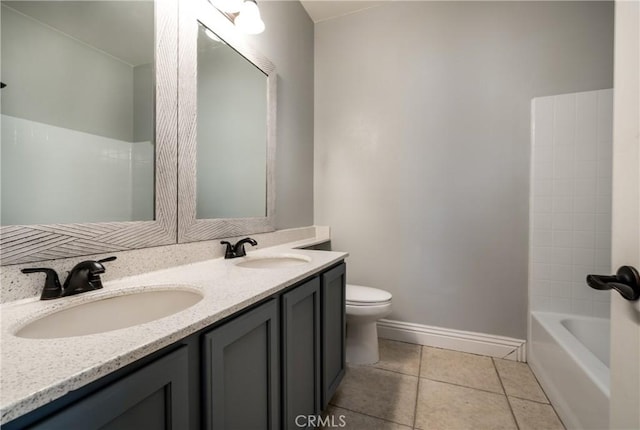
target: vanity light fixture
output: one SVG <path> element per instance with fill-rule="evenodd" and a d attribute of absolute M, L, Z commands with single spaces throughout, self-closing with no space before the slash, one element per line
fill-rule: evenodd
<path fill-rule="evenodd" d="M 265 28 L 265 25 L 261 18 L 259 9 L 255 0 L 245 0 L 239 13 L 235 18 L 234 21 L 235 26 L 247 34 L 258 34 L 263 32 Z"/>
<path fill-rule="evenodd" d="M 233 14 L 238 13 L 241 9 L 244 0 L 209 0 L 211 4 L 219 10 L 225 13 L 229 14 Z"/>
<path fill-rule="evenodd" d="M 239 30 L 247 34 L 258 34 L 264 32 L 265 25 L 261 17 L 259 9 L 256 0 L 209 0 L 210 3 L 229 18 Z"/>

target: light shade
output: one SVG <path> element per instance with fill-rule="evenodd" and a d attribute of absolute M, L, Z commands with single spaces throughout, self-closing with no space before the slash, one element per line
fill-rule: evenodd
<path fill-rule="evenodd" d="M 253 0 L 245 0 L 240 11 L 238 16 L 234 20 L 235 27 L 248 34 L 258 34 L 264 31 L 265 25 L 261 18 L 257 3 Z"/>
<path fill-rule="evenodd" d="M 219 10 L 226 13 L 236 13 L 240 11 L 242 7 L 244 0 L 209 0 L 210 3 Z"/>

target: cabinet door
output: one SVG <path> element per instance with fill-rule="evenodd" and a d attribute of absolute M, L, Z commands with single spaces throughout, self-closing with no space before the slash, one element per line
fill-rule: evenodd
<path fill-rule="evenodd" d="M 321 275 L 321 307 L 322 329 L 321 339 L 322 343 L 322 410 L 326 409 L 327 405 L 334 394 L 345 373 L 345 327 L 346 322 L 345 307 L 346 265 L 343 263 Z"/>
<path fill-rule="evenodd" d="M 106 387 L 29 428 L 42 430 L 69 429 L 156 430 L 167 429 L 180 430 L 189 428 L 188 409 L 189 405 L 188 384 L 188 348 L 184 346 Z"/>
<path fill-rule="evenodd" d="M 253 429 L 262 430 L 277 430 L 279 426 L 280 391 L 279 386 L 279 325 L 278 300 L 272 299 L 264 304 L 216 328 L 204 335 L 204 390 L 205 428 L 220 430 L 232 429 L 237 430 Z"/>
<path fill-rule="evenodd" d="M 283 413 L 284 427 L 290 429 L 300 428 L 295 424 L 296 417 L 300 415 L 306 416 L 318 414 L 320 410 L 320 282 L 317 277 L 282 295 L 283 370 Z"/>

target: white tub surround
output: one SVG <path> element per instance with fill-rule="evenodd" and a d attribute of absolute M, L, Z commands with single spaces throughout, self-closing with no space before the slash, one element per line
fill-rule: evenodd
<path fill-rule="evenodd" d="M 609 427 L 609 378 L 608 359 L 610 299 L 611 292 L 591 289 L 586 282 L 587 274 L 611 273 L 611 226 L 613 90 L 609 89 L 536 98 L 532 100 L 531 122 L 532 131 L 530 224 L 529 303 L 530 314 L 528 361 L 562 419 L 569 428 L 601 429 Z"/>
<path fill-rule="evenodd" d="M 104 289 L 46 302 L 30 298 L 0 305 L 2 323 L 0 345 L 1 362 L 0 373 L 0 406 L 3 424 L 104 376 L 118 369 L 241 310 L 344 259 L 348 253 L 296 249 L 319 242 L 316 237 L 287 244 L 259 250 L 248 249 L 248 257 L 294 254 L 307 256 L 310 261 L 306 264 L 276 269 L 252 269 L 235 266 L 242 258 L 226 260 L 219 258 L 104 282 Z M 161 289 L 176 285 L 182 288 L 195 289 L 203 295 L 203 299 L 192 307 L 168 317 L 129 328 L 84 336 L 50 339 L 24 339 L 12 335 L 21 327 L 38 317 L 66 307 L 83 303 L 107 295 L 124 295 L 133 291 Z"/>
<path fill-rule="evenodd" d="M 594 429 L 604 429 L 609 427 L 609 402 L 610 394 L 609 387 L 610 371 L 608 366 L 609 350 L 609 319 L 545 312 L 533 312 L 531 322 L 531 337 L 528 362 L 567 428 Z"/>
<path fill-rule="evenodd" d="M 611 205 L 613 89 L 603 90 L 536 98 L 532 100 L 532 142 L 531 171 L 529 297 L 531 311 L 559 312 L 599 317 L 609 317 L 610 293 L 589 288 L 585 281 L 586 275 L 592 273 L 610 273 L 611 249 Z"/>

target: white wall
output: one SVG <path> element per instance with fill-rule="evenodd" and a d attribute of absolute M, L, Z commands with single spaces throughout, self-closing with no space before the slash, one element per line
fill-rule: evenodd
<path fill-rule="evenodd" d="M 530 100 L 537 96 L 612 87 L 613 4 L 609 2 L 390 2 L 374 8 L 317 24 L 315 44 L 315 223 L 331 225 L 333 249 L 350 251 L 348 281 L 386 289 L 393 293 L 394 310 L 390 318 L 422 324 L 525 338 L 527 309 L 530 122 Z"/>
<path fill-rule="evenodd" d="M 532 101 L 532 146 L 530 219 L 531 223 L 530 258 L 530 309 L 538 311 L 551 311 L 603 317 L 610 317 L 610 292 L 593 290 L 585 282 L 586 274 L 610 274 L 611 254 L 611 205 L 613 90 L 602 90 L 537 98 Z"/>

